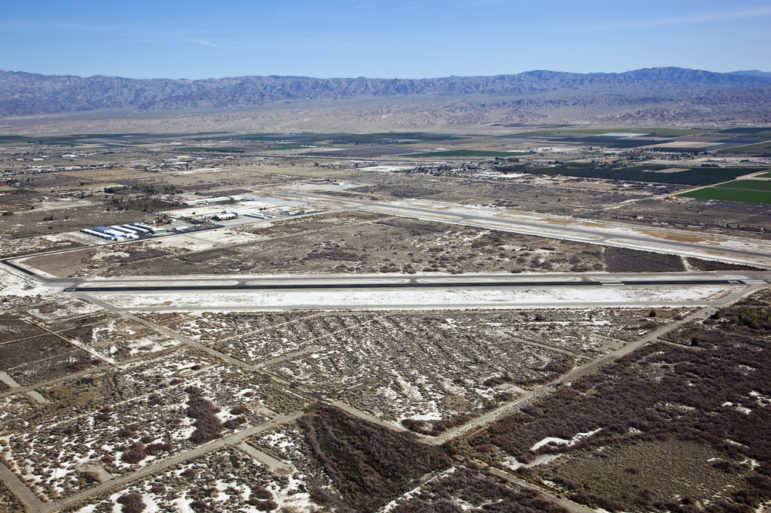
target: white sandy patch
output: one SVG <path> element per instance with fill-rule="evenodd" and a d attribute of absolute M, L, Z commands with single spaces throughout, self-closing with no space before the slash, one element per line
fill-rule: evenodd
<path fill-rule="evenodd" d="M 362 183 L 344 182 L 340 181 L 339 182 L 329 183 L 297 183 L 292 185 L 291 189 L 294 191 L 316 191 L 325 192 L 337 190 L 342 190 L 365 186 L 370 184 Z"/>
<path fill-rule="evenodd" d="M 549 463 L 562 456 L 561 454 L 544 454 L 536 456 L 530 463 L 525 464 L 520 462 L 513 456 L 508 456 L 501 461 L 503 465 L 513 470 L 516 470 L 523 467 L 528 468 Z"/>
<path fill-rule="evenodd" d="M 565 445 L 569 447 L 574 445 L 583 439 L 594 435 L 602 430 L 602 428 L 598 428 L 588 432 L 578 433 L 569 440 L 553 437 L 547 437 L 536 443 L 530 448 L 530 451 L 536 451 L 542 447 L 551 444 Z"/>
<path fill-rule="evenodd" d="M 604 137 L 615 137 L 619 138 L 634 137 L 638 137 L 643 136 L 648 134 L 644 133 L 620 132 L 608 132 L 606 133 L 596 134 L 592 134 L 589 136 Z"/>
<path fill-rule="evenodd" d="M 214 243 L 218 245 L 234 245 L 247 243 L 263 238 L 247 232 L 237 232 L 226 228 L 224 229 L 218 229 L 201 231 L 186 235 L 188 240 L 193 239 L 197 241 L 205 241 Z"/>
<path fill-rule="evenodd" d="M 213 173 L 220 172 L 224 169 L 217 167 L 209 167 L 207 168 L 198 168 L 189 170 L 179 171 L 171 173 L 172 175 L 177 176 L 194 174 L 207 173 Z"/>
<path fill-rule="evenodd" d="M 717 143 L 708 141 L 673 141 L 671 142 L 662 143 L 650 147 L 659 148 L 704 148 L 717 145 L 721 143 Z"/>
<path fill-rule="evenodd" d="M 59 292 L 60 288 L 47 287 L 32 279 L 25 276 L 23 277 L 15 272 L 3 266 L 0 269 L 0 293 L 4 296 L 21 296 L 21 297 L 54 295 Z"/>
<path fill-rule="evenodd" d="M 417 166 L 408 166 L 390 165 L 392 166 L 384 165 L 379 165 L 375 166 L 370 166 L 362 168 L 358 168 L 362 171 L 381 172 L 393 172 L 407 170 L 412 169 Z"/>

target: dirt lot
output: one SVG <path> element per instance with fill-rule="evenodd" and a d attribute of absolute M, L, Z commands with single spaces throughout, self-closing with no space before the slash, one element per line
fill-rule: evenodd
<path fill-rule="evenodd" d="M 742 203 L 701 200 L 675 199 L 648 199 L 612 210 L 600 211 L 585 217 L 595 219 L 648 224 L 655 226 L 667 225 L 672 227 L 692 230 L 697 227 L 704 231 L 734 235 L 740 232 L 745 237 L 753 237 L 768 238 L 768 226 L 769 218 L 767 206 Z"/>
<path fill-rule="evenodd" d="M 11 216 L 0 216 L 0 232 L 6 237 L 27 237 L 37 235 L 47 235 L 70 231 L 74 231 L 100 225 L 106 225 L 123 224 L 136 221 L 141 222 L 151 222 L 156 218 L 139 209 L 116 209 L 108 205 L 94 204 L 95 205 L 52 210 L 31 210 L 18 213 Z"/>
<path fill-rule="evenodd" d="M 66 341 L 56 336 L 46 334 L 15 342 L 10 342 L 0 346 L 0 369 L 6 372 L 15 380 L 24 385 L 32 384 L 65 375 L 98 364 L 99 360 L 95 359 L 87 353 L 73 346 Z"/>
<path fill-rule="evenodd" d="M 45 330 L 13 314 L 4 314 L 0 316 L 0 344 L 4 344 L 15 341 L 45 334 Z"/>

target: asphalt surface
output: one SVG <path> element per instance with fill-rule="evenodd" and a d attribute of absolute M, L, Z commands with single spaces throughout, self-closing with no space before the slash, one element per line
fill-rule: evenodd
<path fill-rule="evenodd" d="M 496 288 L 517 287 L 524 288 L 543 287 L 586 286 L 591 287 L 611 285 L 615 286 L 698 285 L 717 285 L 744 284 L 744 280 L 710 279 L 694 279 L 680 280 L 663 279 L 659 280 L 624 280 L 607 282 L 562 280 L 552 281 L 464 281 L 406 282 L 330 283 L 261 284 L 257 285 L 242 284 L 224 285 L 210 285 L 204 284 L 135 286 L 130 283 L 114 286 L 87 286 L 66 288 L 64 292 L 129 292 L 152 291 L 183 291 L 228 290 L 320 290 L 361 289 L 443 288 Z"/>

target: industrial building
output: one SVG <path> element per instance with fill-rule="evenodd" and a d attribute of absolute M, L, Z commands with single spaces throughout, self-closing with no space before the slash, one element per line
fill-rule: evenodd
<path fill-rule="evenodd" d="M 153 235 L 163 230 L 139 223 L 134 222 L 130 224 L 103 226 L 96 226 L 90 229 L 84 229 L 80 230 L 82 233 L 103 239 L 112 241 L 127 240 L 134 240 Z"/>

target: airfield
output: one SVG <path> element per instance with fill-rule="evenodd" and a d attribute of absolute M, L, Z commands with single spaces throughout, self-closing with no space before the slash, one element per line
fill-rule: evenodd
<path fill-rule="evenodd" d="M 4 142 L 7 182 L 2 222 L 0 378 L 0 496 L 11 512 L 102 512 L 142 501 L 148 511 L 409 511 L 418 504 L 447 503 L 475 511 L 502 499 L 530 505 L 526 511 L 671 510 L 683 500 L 719 506 L 762 495 L 769 455 L 762 436 L 768 419 L 768 322 L 771 255 L 767 203 L 688 198 L 689 191 L 741 180 L 766 184 L 767 156 L 736 152 L 762 135 L 704 130 L 563 132 L 547 129 L 521 135 L 430 138 L 425 135 L 385 136 L 227 135 L 165 136 L 82 137 L 65 157 L 50 156 L 62 140 Z M 80 230 L 134 222 L 163 229 L 134 239 L 106 240 Z M 586 159 L 606 162 L 599 176 L 587 176 Z M 75 159 L 82 168 L 57 170 L 58 163 Z M 50 158 L 25 162 L 22 150 Z M 628 178 L 606 178 L 609 168 Z"/>

